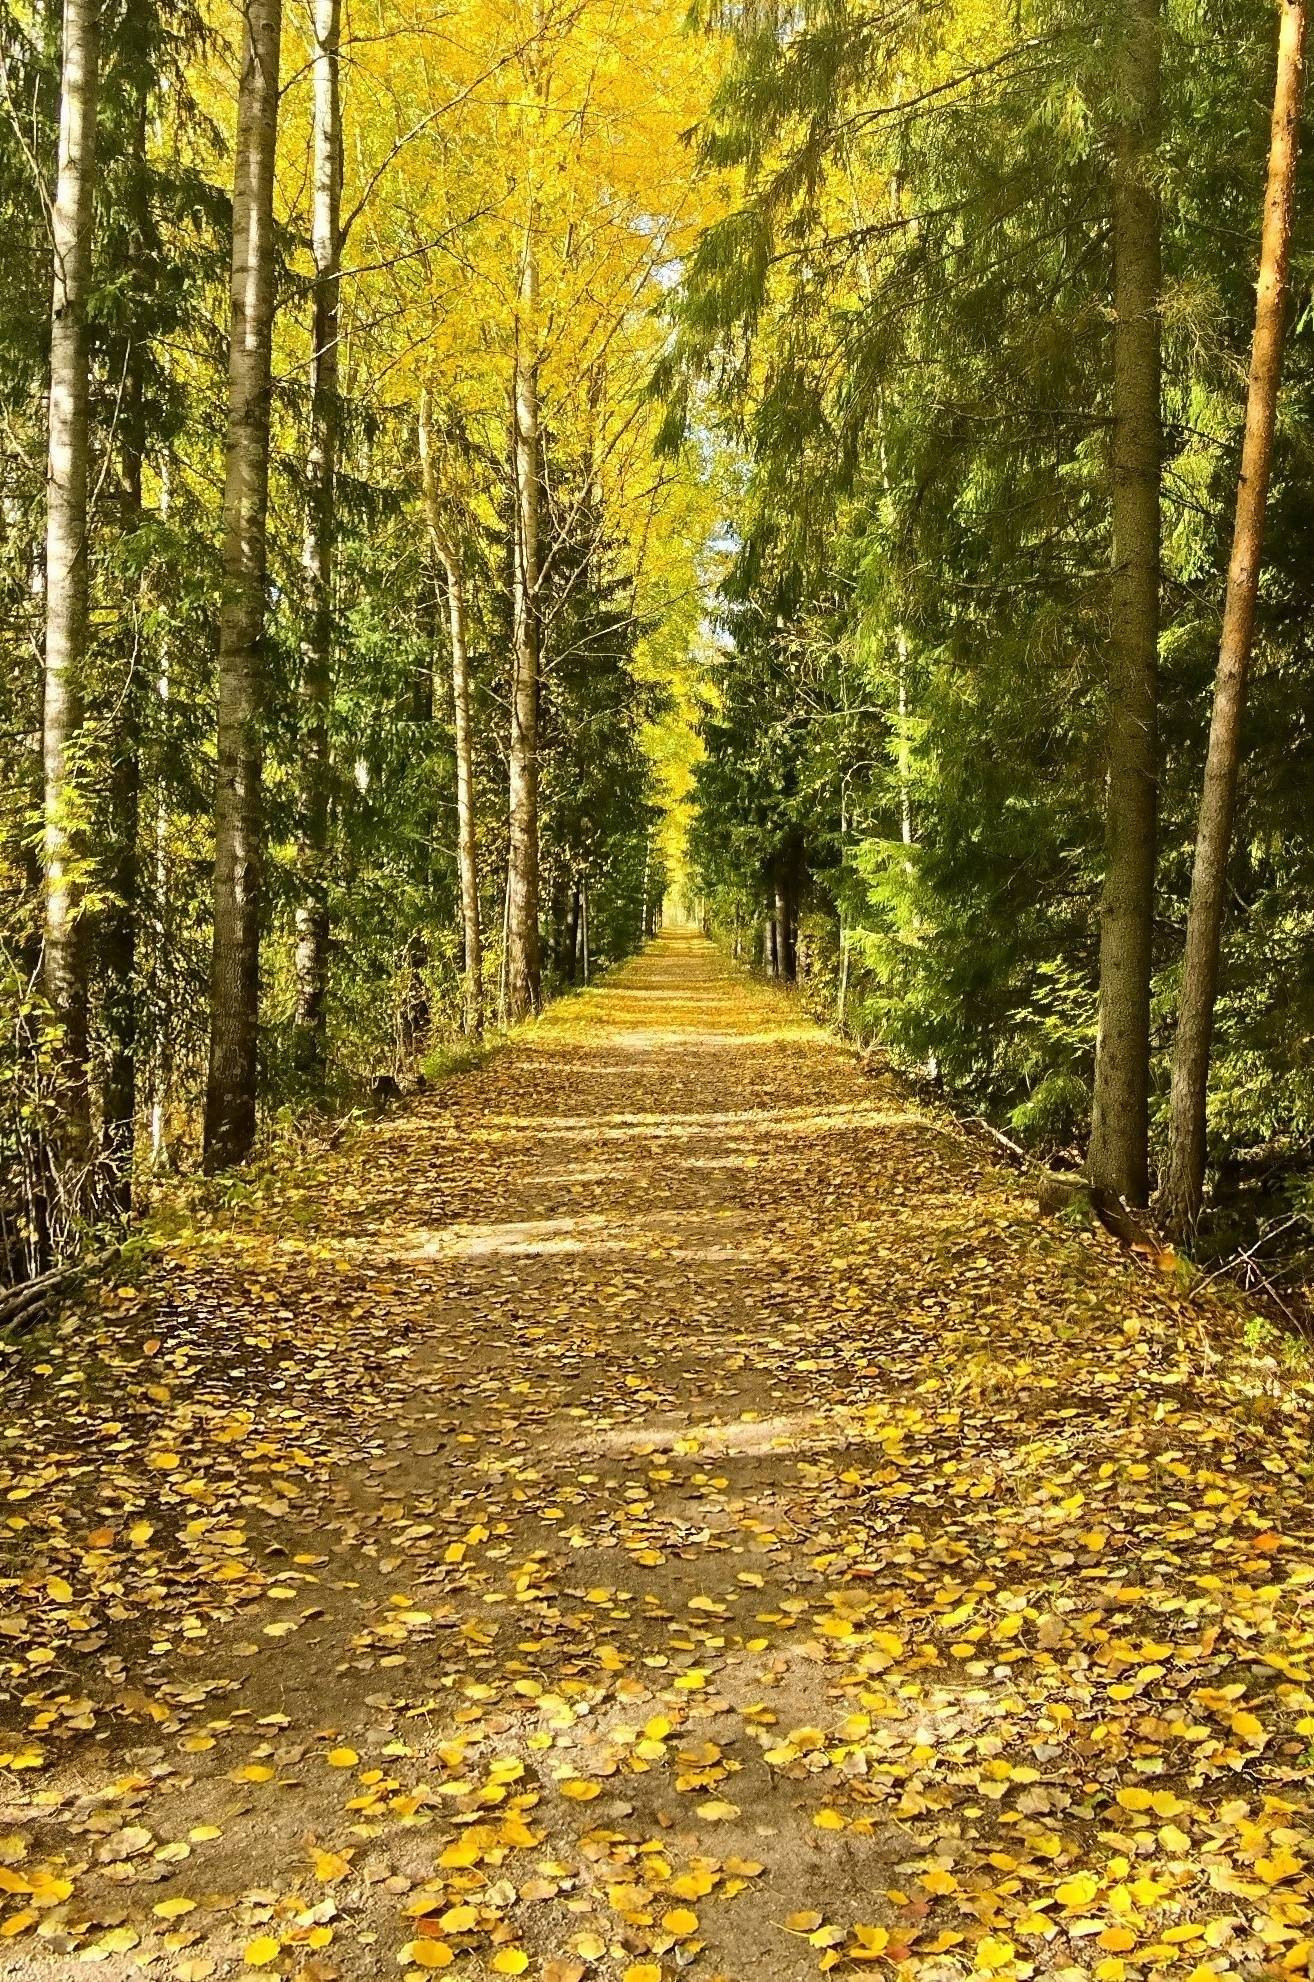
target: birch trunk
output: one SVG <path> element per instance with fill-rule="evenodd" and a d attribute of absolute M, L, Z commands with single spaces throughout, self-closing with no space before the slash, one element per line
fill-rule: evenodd
<path fill-rule="evenodd" d="M 514 364 L 514 454 L 516 497 L 513 620 L 513 671 L 509 765 L 509 820 L 506 1013 L 512 1023 L 540 1009 L 538 793 L 539 631 L 538 616 L 539 544 L 539 412 L 537 334 L 538 295 L 536 218 L 532 212 L 526 227 Z"/>
<path fill-rule="evenodd" d="M 470 716 L 470 677 L 468 647 L 468 611 L 464 571 L 458 546 L 444 519 L 433 444 L 431 399 L 426 389 L 420 397 L 420 450 L 426 510 L 432 546 L 446 578 L 453 689 L 453 731 L 456 768 L 458 829 L 458 870 L 463 942 L 463 1030 L 477 1038 L 483 1031 L 482 942 L 478 887 L 478 850 L 473 781 L 473 750 Z"/>
<path fill-rule="evenodd" d="M 245 23 L 235 146 L 227 455 L 223 510 L 224 591 L 219 628 L 219 687 L 210 1045 L 203 1159 L 210 1173 L 228 1167 L 248 1154 L 255 1136 L 259 977 L 259 927 L 262 836 L 261 761 L 273 286 L 273 186 L 281 23 L 281 0 L 244 0 Z"/>
<path fill-rule="evenodd" d="M 1172 1071 L 1168 1159 L 1159 1202 L 1173 1236 L 1187 1237 L 1199 1221 L 1206 1157 L 1206 1101 L 1228 861 L 1235 808 L 1242 724 L 1252 646 L 1285 326 L 1293 201 L 1303 95 L 1307 0 L 1282 0 L 1255 319 L 1234 528 L 1195 850 Z"/>
<path fill-rule="evenodd" d="M 88 992 L 85 935 L 82 925 L 86 852 L 70 765 L 83 722 L 84 671 L 88 618 L 88 352 L 86 312 L 91 260 L 100 31 L 100 0 L 65 0 L 57 181 L 51 219 L 53 242 L 46 554 L 46 618 L 43 730 L 44 984 L 59 1030 L 57 1163 L 72 1212 L 84 1194 L 91 1149 L 88 1067 Z"/>
<path fill-rule="evenodd" d="M 1147 1202 L 1150 991 L 1156 845 L 1158 756 L 1157 729 L 1160 588 L 1161 368 L 1161 247 L 1159 207 L 1152 174 L 1159 122 L 1161 49 L 1160 0 L 1125 0 L 1118 74 L 1121 110 L 1115 141 L 1113 192 L 1114 294 L 1112 418 L 1112 608 L 1109 641 L 1105 881 L 1101 905 L 1098 1034 L 1088 1171 L 1093 1185 L 1137 1206 Z"/>
<path fill-rule="evenodd" d="M 329 722 L 332 682 L 335 489 L 339 425 L 339 360 L 342 156 L 339 74 L 340 0 L 314 0 L 313 245 L 315 265 L 307 524 L 302 563 L 306 592 L 306 623 L 300 687 L 301 782 L 298 856 L 301 897 L 296 910 L 296 968 L 295 1061 L 301 1072 L 322 1076 L 327 1062 L 325 999 L 327 994 L 330 927 L 328 857 L 331 791 Z"/>

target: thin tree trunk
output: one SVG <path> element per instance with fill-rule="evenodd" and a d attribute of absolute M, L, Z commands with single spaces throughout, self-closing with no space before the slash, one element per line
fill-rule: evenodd
<path fill-rule="evenodd" d="M 150 1149 L 152 1170 L 162 1170 L 169 1161 L 169 1109 L 172 1089 L 175 1039 L 169 994 L 173 939 L 170 843 L 169 773 L 173 740 L 170 702 L 171 680 L 170 635 L 164 632 L 155 687 L 155 718 L 153 854 L 154 916 L 150 982 L 152 1004 L 156 1015 L 154 1049 L 151 1065 Z M 171 505 L 171 460 L 167 454 L 162 465 L 160 492 L 160 519 L 167 520 Z"/>
<path fill-rule="evenodd" d="M 342 154 L 339 78 L 340 0 L 314 0 L 313 250 L 315 266 L 307 526 L 303 557 L 307 621 L 300 682 L 301 772 L 298 872 L 302 893 L 296 912 L 296 1003 L 294 1055 L 300 1071 L 321 1077 L 327 1064 L 326 1013 L 330 928 L 328 858 L 331 788 L 329 721 L 332 686 L 335 491 L 339 422 L 339 358 Z"/>
<path fill-rule="evenodd" d="M 539 658 L 538 587 L 540 560 L 539 527 L 539 429 L 536 217 L 532 211 L 526 227 L 516 338 L 513 415 L 516 504 L 514 580 L 513 672 L 509 769 L 508 933 L 506 1010 L 512 1022 L 538 1010 L 541 997 L 539 941 L 538 750 Z"/>
<path fill-rule="evenodd" d="M 259 920 L 262 846 L 261 760 L 273 285 L 273 180 L 282 0 L 244 0 L 245 25 L 235 147 L 227 463 L 223 507 L 224 596 L 221 608 L 210 1045 L 204 1140 L 204 1167 L 213 1173 L 241 1160 L 250 1150 L 255 1136 L 259 982 Z"/>
<path fill-rule="evenodd" d="M 109 1186 L 116 1209 L 125 1217 L 131 1209 L 133 1159 L 136 1127 L 138 1005 L 136 984 L 139 875 L 140 760 L 143 726 L 143 672 L 140 654 L 130 650 L 117 708 L 110 779 L 110 841 L 105 864 L 107 902 L 99 930 L 100 963 L 104 974 L 104 1020 L 109 1042 L 102 1096 L 105 1155 L 109 1171 Z M 140 366 L 136 351 L 129 354 L 120 413 L 123 446 L 121 490 L 124 532 L 140 528 L 142 515 L 142 455 L 144 428 Z"/>
<path fill-rule="evenodd" d="M 577 880 L 574 885 L 569 927 L 569 953 L 568 982 L 573 986 L 577 980 L 582 897 L 580 884 Z"/>
<path fill-rule="evenodd" d="M 98 945 L 104 981 L 104 1017 L 109 1050 L 102 1092 L 103 1136 L 114 1208 L 125 1218 L 131 1211 L 138 1086 L 138 985 L 140 769 L 145 697 L 141 658 L 134 638 L 117 704 L 110 783 L 110 844 L 106 861 L 107 904 L 102 917 Z M 143 469 L 146 440 L 142 338 L 132 326 L 122 358 L 122 387 L 118 417 L 120 441 L 119 486 L 122 531 L 126 538 L 141 529 L 143 518 Z M 145 178 L 148 96 L 144 76 L 138 77 L 132 127 L 132 246 L 143 256 L 148 249 L 149 219 Z"/>
<path fill-rule="evenodd" d="M 796 975 L 794 954 L 791 892 L 788 879 L 781 879 L 776 888 L 777 974 L 785 984 L 793 984 Z"/>
<path fill-rule="evenodd" d="M 85 934 L 82 925 L 86 848 L 70 764 L 82 727 L 88 612 L 88 350 L 86 316 L 91 261 L 100 32 L 100 0 L 65 0 L 57 182 L 52 217 L 53 251 L 47 499 L 44 707 L 44 984 L 59 1030 L 57 1164 L 73 1212 L 84 1195 L 91 1150 L 88 1068 L 88 991 Z"/>
<path fill-rule="evenodd" d="M 1256 310 L 1234 528 L 1195 850 L 1172 1069 L 1168 1158 L 1161 1193 L 1161 1209 L 1173 1235 L 1184 1238 L 1194 1229 L 1201 1208 L 1206 1157 L 1206 1101 L 1228 861 L 1236 799 L 1242 725 L 1252 647 L 1285 324 L 1292 215 L 1303 96 L 1307 0 L 1282 0 Z"/>
<path fill-rule="evenodd" d="M 1157 729 L 1160 587 L 1161 369 L 1161 239 L 1153 163 L 1159 123 L 1161 47 L 1160 0 L 1124 0 L 1118 82 L 1123 109 L 1115 140 L 1113 203 L 1114 277 L 1112 425 L 1112 607 L 1109 646 L 1105 881 L 1101 906 L 1098 1035 L 1088 1168 L 1092 1184 L 1138 1206 L 1147 1202 L 1150 997 L 1156 844 L 1158 755 Z"/>
<path fill-rule="evenodd" d="M 477 1038 L 483 1030 L 483 980 L 482 939 L 478 885 L 478 847 L 474 792 L 468 641 L 468 614 L 464 572 L 458 547 L 444 523 L 433 443 L 430 396 L 426 388 L 420 399 L 420 449 L 426 510 L 433 549 L 446 577 L 453 688 L 453 728 L 457 790 L 458 868 L 463 944 L 463 1030 Z"/>
<path fill-rule="evenodd" d="M 590 955 L 588 893 L 587 880 L 581 887 L 581 936 L 583 981 L 586 987 L 590 976 Z"/>

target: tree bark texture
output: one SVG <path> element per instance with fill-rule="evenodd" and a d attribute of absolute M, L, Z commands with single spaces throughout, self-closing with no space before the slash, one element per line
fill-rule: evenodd
<path fill-rule="evenodd" d="M 1305 75 L 1307 0 L 1281 0 L 1279 39 L 1253 339 L 1234 527 L 1195 849 L 1172 1068 L 1168 1154 L 1160 1197 L 1161 1210 L 1173 1236 L 1186 1237 L 1195 1228 L 1201 1209 L 1206 1160 L 1206 1103 L 1228 863 L 1236 801 L 1242 726 L 1254 629 L 1285 327 L 1294 192 Z"/>
<path fill-rule="evenodd" d="M 463 1030 L 477 1038 L 483 1029 L 483 982 L 482 937 L 478 885 L 478 850 L 473 771 L 473 741 L 471 727 L 467 592 L 460 546 L 444 515 L 434 446 L 431 399 L 426 390 L 420 398 L 420 446 L 425 503 L 432 545 L 446 582 L 453 692 L 453 736 L 456 767 L 458 873 L 462 927 L 463 969 Z"/>
<path fill-rule="evenodd" d="M 99 942 L 107 1049 L 102 1095 L 103 1138 L 110 1194 L 115 1210 L 125 1218 L 131 1211 L 138 1091 L 138 927 L 141 910 L 139 835 L 142 748 L 146 697 L 142 663 L 135 634 L 125 655 L 112 742 L 109 839 L 105 862 L 106 905 L 102 915 Z M 126 537 L 141 529 L 143 519 L 143 469 L 146 446 L 146 416 L 143 373 L 144 341 L 136 326 L 131 326 L 117 367 L 123 381 L 118 414 L 120 527 Z M 132 118 L 131 243 L 144 256 L 149 246 L 150 220 L 146 190 L 148 95 L 144 73 L 137 75 Z"/>
<path fill-rule="evenodd" d="M 74 761 L 82 727 L 88 616 L 88 370 L 87 297 L 90 284 L 100 36 L 100 0 L 65 0 L 57 178 L 51 219 L 53 247 L 47 487 L 46 598 L 43 733 L 44 988 L 60 1031 L 57 1070 L 58 1123 L 54 1141 L 59 1184 L 75 1216 L 86 1191 L 92 1157 L 88 1065 L 88 973 L 83 911 L 86 853 Z"/>
<path fill-rule="evenodd" d="M 1111 457 L 1112 499 L 1112 582 L 1109 638 L 1105 873 L 1100 924 L 1098 1033 L 1088 1169 L 1092 1184 L 1138 1206 L 1147 1202 L 1151 971 L 1156 847 L 1158 756 L 1157 728 L 1160 595 L 1161 365 L 1161 229 L 1153 169 L 1160 105 L 1161 29 L 1159 0 L 1124 0 L 1118 79 L 1121 99 L 1113 168 L 1114 307 Z"/>
<path fill-rule="evenodd" d="M 536 217 L 532 213 L 526 227 L 515 350 L 513 415 L 516 516 L 513 586 L 513 670 L 509 764 L 508 937 L 506 975 L 506 1015 L 513 1022 L 537 1011 L 540 1005 L 538 785 L 540 499 Z"/>
<path fill-rule="evenodd" d="M 210 1044 L 203 1161 L 211 1173 L 239 1162 L 253 1145 L 256 1123 L 262 810 L 261 765 L 273 283 L 273 187 L 281 23 L 281 0 L 244 0 L 245 23 L 235 145 L 227 454 L 223 509 L 224 590 L 219 629 L 218 729 Z"/>
<path fill-rule="evenodd" d="M 342 159 L 339 71 L 340 0 L 314 0 L 313 255 L 315 264 L 309 449 L 307 463 L 308 511 L 303 557 L 305 620 L 300 687 L 300 811 L 298 841 L 299 900 L 296 912 L 296 978 L 295 1061 L 302 1072 L 321 1077 L 327 1064 L 326 1014 L 330 932 L 328 859 L 331 803 L 330 720 L 333 647 L 333 576 L 336 472 L 339 430 L 339 363 Z"/>

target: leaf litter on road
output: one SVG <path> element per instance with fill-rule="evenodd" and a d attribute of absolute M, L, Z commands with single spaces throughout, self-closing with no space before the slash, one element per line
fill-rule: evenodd
<path fill-rule="evenodd" d="M 495 1059 L 247 1207 L 178 1229 L 141 1285 L 112 1286 L 52 1332 L 8 1345 L 0 1641 L 7 1710 L 0 1745 L 0 1967 L 8 1973 L 333 1978 L 524 1975 L 552 1982 L 857 1975 L 1222 1979 L 1309 1970 L 1314 1572 L 1307 1419 L 1294 1399 L 1244 1395 L 1199 1349 L 1178 1302 L 1106 1239 L 1053 1226 L 944 1119 L 857 1063 L 696 939 L 669 936 L 599 989 L 562 1005 Z"/>

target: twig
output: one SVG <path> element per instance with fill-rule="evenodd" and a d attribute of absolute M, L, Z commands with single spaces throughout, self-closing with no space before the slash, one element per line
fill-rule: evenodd
<path fill-rule="evenodd" d="M 1217 1279 L 1236 1270 L 1244 1265 L 1256 1266 L 1255 1256 L 1266 1243 L 1302 1221 L 1302 1214 L 1293 1214 L 1281 1223 L 1260 1234 L 1250 1247 L 1242 1249 L 1230 1256 L 1195 1283 L 1191 1291 L 1192 1298 Z"/>

